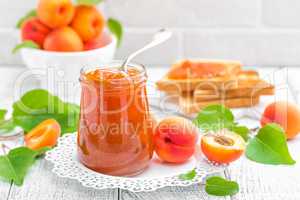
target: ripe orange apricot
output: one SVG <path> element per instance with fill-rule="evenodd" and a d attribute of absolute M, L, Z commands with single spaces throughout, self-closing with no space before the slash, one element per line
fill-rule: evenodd
<path fill-rule="evenodd" d="M 206 157 L 209 160 L 216 163 L 223 164 L 227 164 L 236 160 L 241 157 L 245 149 L 246 145 L 244 139 L 239 135 L 227 130 L 228 129 L 224 129 L 215 134 L 209 133 L 201 137 L 201 148 L 202 152 Z"/>
<path fill-rule="evenodd" d="M 51 31 L 46 25 L 42 24 L 38 18 L 34 17 L 25 21 L 22 25 L 21 29 L 22 41 L 30 40 L 35 42 L 36 43 L 41 47 L 43 46 L 43 43 L 46 37 L 49 33 Z"/>
<path fill-rule="evenodd" d="M 76 8 L 75 15 L 73 20 L 71 24 L 72 28 L 78 33 L 84 42 L 91 40 L 95 38 L 101 34 L 103 32 L 105 24 L 105 20 L 103 16 L 96 8 L 96 7 L 89 6 L 85 6 L 81 5 Z"/>
<path fill-rule="evenodd" d="M 78 35 L 72 28 L 68 27 L 64 27 L 56 29 L 49 34 L 48 35 L 45 40 L 43 46 L 44 49 L 50 51 L 70 52 L 75 51 L 82 51 L 83 49 L 83 43 L 81 39 Z"/>
<path fill-rule="evenodd" d="M 97 37 L 84 43 L 84 50 L 90 50 L 100 48 L 105 46 L 111 43 L 112 41 L 112 39 L 110 35 L 106 33 L 103 33 L 101 34 Z"/>
<path fill-rule="evenodd" d="M 194 153 L 196 148 L 197 138 L 198 138 L 197 129 L 192 122 L 184 118 L 178 117 L 170 117 L 160 121 L 155 130 L 154 139 L 155 152 L 159 157 L 162 161 L 173 163 L 182 163 L 188 160 Z"/>
<path fill-rule="evenodd" d="M 39 3 L 37 9 L 37 14 L 39 19 L 46 25 L 51 28 L 57 28 L 69 25 L 71 22 L 73 18 L 75 12 L 75 8 L 73 5 L 71 0 L 39 0 Z"/>
<path fill-rule="evenodd" d="M 270 104 L 266 107 L 262 116 L 261 121 L 261 125 L 263 126 L 267 124 L 268 123 L 276 123 L 280 125 L 285 131 L 285 132 L 287 139 L 292 139 L 298 135 L 300 131 L 300 111 L 299 107 L 295 104 L 283 101 L 279 101 Z"/>
<path fill-rule="evenodd" d="M 28 148 L 35 150 L 37 150 L 44 147 L 52 147 L 56 145 L 61 133 L 61 129 L 60 125 L 56 120 L 52 119 L 48 119 L 42 122 L 34 128 L 27 134 L 25 136 L 25 143 Z"/>

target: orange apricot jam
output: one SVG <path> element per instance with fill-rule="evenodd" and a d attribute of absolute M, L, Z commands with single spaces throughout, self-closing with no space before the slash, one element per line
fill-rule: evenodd
<path fill-rule="evenodd" d="M 226 68 L 225 64 L 216 62 L 199 62 L 186 60 L 178 65 L 177 65 L 170 69 L 170 70 L 167 75 L 169 78 L 174 79 L 182 79 L 201 78 L 205 78 L 217 76 L 226 74 Z"/>
<path fill-rule="evenodd" d="M 146 86 L 147 77 L 143 66 L 131 64 L 125 73 L 116 67 L 112 67 L 98 68 L 90 70 L 82 70 L 80 79 L 82 90 L 81 94 L 80 117 L 80 123 L 78 133 L 78 156 L 81 163 L 93 170 L 105 174 L 116 176 L 132 176 L 141 173 L 148 166 L 153 154 L 153 141 L 152 143 L 153 128 L 152 119 L 149 113 L 149 109 L 147 97 Z"/>

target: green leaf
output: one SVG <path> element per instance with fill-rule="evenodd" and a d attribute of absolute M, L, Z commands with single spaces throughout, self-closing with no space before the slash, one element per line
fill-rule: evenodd
<path fill-rule="evenodd" d="M 0 109 L 0 134 L 7 133 L 11 132 L 15 127 L 15 123 L 14 125 L 13 120 L 9 119 L 10 120 L 5 120 L 5 115 L 6 117 L 7 110 L 3 109 Z"/>
<path fill-rule="evenodd" d="M 38 150 L 36 150 L 36 155 L 37 153 L 36 157 L 42 156 L 44 154 L 48 151 L 52 149 L 51 147 L 44 147 Z"/>
<path fill-rule="evenodd" d="M 76 131 L 79 118 L 79 106 L 74 104 L 64 102 L 56 96 L 54 96 L 47 91 L 41 89 L 37 89 L 28 92 L 21 97 L 21 99 L 13 104 L 13 119 L 15 124 L 20 126 L 27 132 L 29 131 L 43 121 L 51 118 L 57 120 L 61 126 L 62 134 L 67 133 L 71 133 Z"/>
<path fill-rule="evenodd" d="M 179 178 L 182 180 L 190 180 L 194 179 L 197 174 L 195 169 L 192 170 L 184 174 L 179 175 Z"/>
<path fill-rule="evenodd" d="M 4 109 L 0 109 L 0 121 L 3 120 L 5 120 L 5 116 L 7 112 L 8 111 Z"/>
<path fill-rule="evenodd" d="M 36 43 L 32 41 L 28 40 L 26 41 L 25 41 L 15 46 L 13 50 L 12 51 L 13 54 L 17 53 L 20 49 L 25 48 L 27 48 L 40 49 L 39 45 Z"/>
<path fill-rule="evenodd" d="M 123 35 L 123 29 L 122 25 L 118 20 L 111 18 L 109 18 L 107 22 L 108 27 L 111 33 L 112 33 L 116 36 L 117 40 L 117 46 L 119 47 L 121 43 Z"/>
<path fill-rule="evenodd" d="M 77 0 L 77 2 L 76 0 L 77 4 L 84 5 L 96 5 L 102 2 L 104 0 Z"/>
<path fill-rule="evenodd" d="M 37 16 L 37 13 L 35 9 L 33 9 L 31 10 L 17 22 L 16 28 L 21 28 L 21 27 L 24 22 L 24 20 L 25 22 L 28 18 Z"/>
<path fill-rule="evenodd" d="M 239 186 L 236 182 L 232 181 L 229 181 L 221 177 L 214 176 L 207 179 L 206 182 L 205 190 L 208 194 L 218 196 L 224 196 L 233 195 L 239 192 Z"/>
<path fill-rule="evenodd" d="M 8 119 L 10 120 L 6 120 L 0 121 L 0 134 L 11 133 L 9 132 L 13 131 L 16 126 L 13 121 L 12 119 Z"/>
<path fill-rule="evenodd" d="M 196 126 L 205 131 L 217 131 L 224 128 L 228 128 L 234 125 L 234 117 L 231 111 L 227 108 L 222 105 L 210 105 L 202 110 L 193 121 Z"/>
<path fill-rule="evenodd" d="M 27 173 L 28 169 L 32 166 L 35 161 L 36 157 L 39 155 L 37 152 L 26 147 L 21 147 L 14 149 L 9 152 L 8 155 L 0 156 L 0 176 L 9 181 L 13 180 L 15 184 L 19 186 L 23 184 L 24 178 Z"/>
<path fill-rule="evenodd" d="M 245 126 L 239 126 L 235 125 L 237 126 L 233 126 L 228 129 L 238 134 L 242 137 L 243 137 L 243 139 L 247 142 L 249 139 L 249 134 L 250 130 Z"/>
<path fill-rule="evenodd" d="M 260 129 L 257 135 L 252 139 L 250 141 L 246 149 L 246 156 L 251 160 L 259 163 L 276 165 L 279 164 L 283 164 L 292 165 L 296 163 L 292 158 L 289 152 L 284 132 L 282 128 L 276 124 L 268 124 Z"/>

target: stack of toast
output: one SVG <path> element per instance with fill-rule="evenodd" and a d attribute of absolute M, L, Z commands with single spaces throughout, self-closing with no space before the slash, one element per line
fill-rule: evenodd
<path fill-rule="evenodd" d="M 199 112 L 202 108 L 212 104 L 222 104 L 230 108 L 248 107 L 257 105 L 262 95 L 274 95 L 274 86 L 261 79 L 256 71 L 252 70 L 243 70 L 240 62 L 235 61 L 213 60 L 183 60 L 172 65 L 169 71 L 157 84 L 157 89 L 165 92 L 173 97 L 177 96 L 177 102 L 182 111 L 187 114 L 195 113 Z"/>

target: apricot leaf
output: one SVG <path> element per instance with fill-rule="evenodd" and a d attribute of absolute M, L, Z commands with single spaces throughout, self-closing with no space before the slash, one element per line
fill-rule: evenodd
<path fill-rule="evenodd" d="M 28 18 L 37 16 L 37 13 L 35 9 L 34 9 L 32 10 L 31 10 L 17 22 L 16 28 L 19 28 L 17 29 L 21 28 L 21 27 L 25 20 L 26 21 Z"/>
<path fill-rule="evenodd" d="M 40 89 L 36 89 L 28 92 L 23 95 L 20 100 L 13 104 L 13 119 L 15 124 L 20 126 L 27 132 L 43 121 L 51 118 L 57 120 L 61 126 L 62 134 L 67 133 L 71 133 L 76 131 L 79 117 L 79 106 L 71 103 L 64 102 L 59 98 L 49 93 L 48 91 Z"/>
<path fill-rule="evenodd" d="M 184 180 L 190 180 L 194 179 L 197 174 L 195 169 L 192 170 L 184 174 L 179 175 L 179 179 Z"/>
<path fill-rule="evenodd" d="M 233 195 L 239 192 L 239 186 L 236 182 L 227 180 L 221 177 L 213 176 L 215 177 L 211 177 L 206 180 L 205 190 L 208 194 L 218 196 L 224 196 Z"/>
<path fill-rule="evenodd" d="M 0 109 L 0 134 L 7 133 L 11 132 L 15 127 L 15 124 L 14 124 L 12 119 L 10 119 L 6 120 L 5 117 L 7 112 L 8 111 L 4 109 Z"/>
<path fill-rule="evenodd" d="M 25 41 L 15 46 L 15 47 L 12 51 L 13 54 L 17 53 L 20 49 L 25 48 L 27 48 L 40 49 L 39 45 L 36 43 L 32 41 L 28 40 L 26 41 Z"/>
<path fill-rule="evenodd" d="M 296 163 L 292 158 L 289 152 L 287 144 L 285 135 L 283 129 L 279 125 L 275 124 L 268 124 L 259 130 L 258 134 L 252 139 L 250 141 L 246 149 L 246 154 L 247 158 L 258 163 L 275 165 L 281 164 L 292 165 Z"/>
<path fill-rule="evenodd" d="M 227 108 L 222 105 L 210 105 L 205 108 L 201 111 L 193 121 L 193 123 L 201 129 L 205 131 L 216 131 L 224 128 L 228 128 L 234 125 L 234 117 L 231 111 Z"/>
<path fill-rule="evenodd" d="M 102 2 L 104 0 L 77 0 L 77 4 L 84 5 L 96 5 Z"/>
<path fill-rule="evenodd" d="M 0 121 L 5 119 L 5 116 L 7 112 L 8 111 L 4 109 L 0 109 Z"/>
<path fill-rule="evenodd" d="M 27 172 L 29 169 L 34 163 L 37 157 L 46 152 L 50 148 L 42 148 L 41 150 L 35 151 L 30 149 L 26 147 L 17 147 L 19 148 L 12 149 L 7 155 L 1 156 L 0 157 L 0 177 L 1 177 L 8 181 L 14 181 L 15 184 L 19 186 L 23 184 L 24 178 L 26 176 Z"/>
<path fill-rule="evenodd" d="M 247 142 L 249 139 L 249 134 L 250 130 L 245 126 L 240 126 L 236 125 L 231 127 L 228 129 L 236 133 L 242 137 L 243 137 L 243 139 Z"/>
<path fill-rule="evenodd" d="M 113 33 L 117 39 L 117 46 L 119 47 L 121 43 L 123 35 L 123 29 L 122 25 L 118 20 L 111 18 L 109 18 L 107 22 L 108 27 L 111 33 Z"/>

